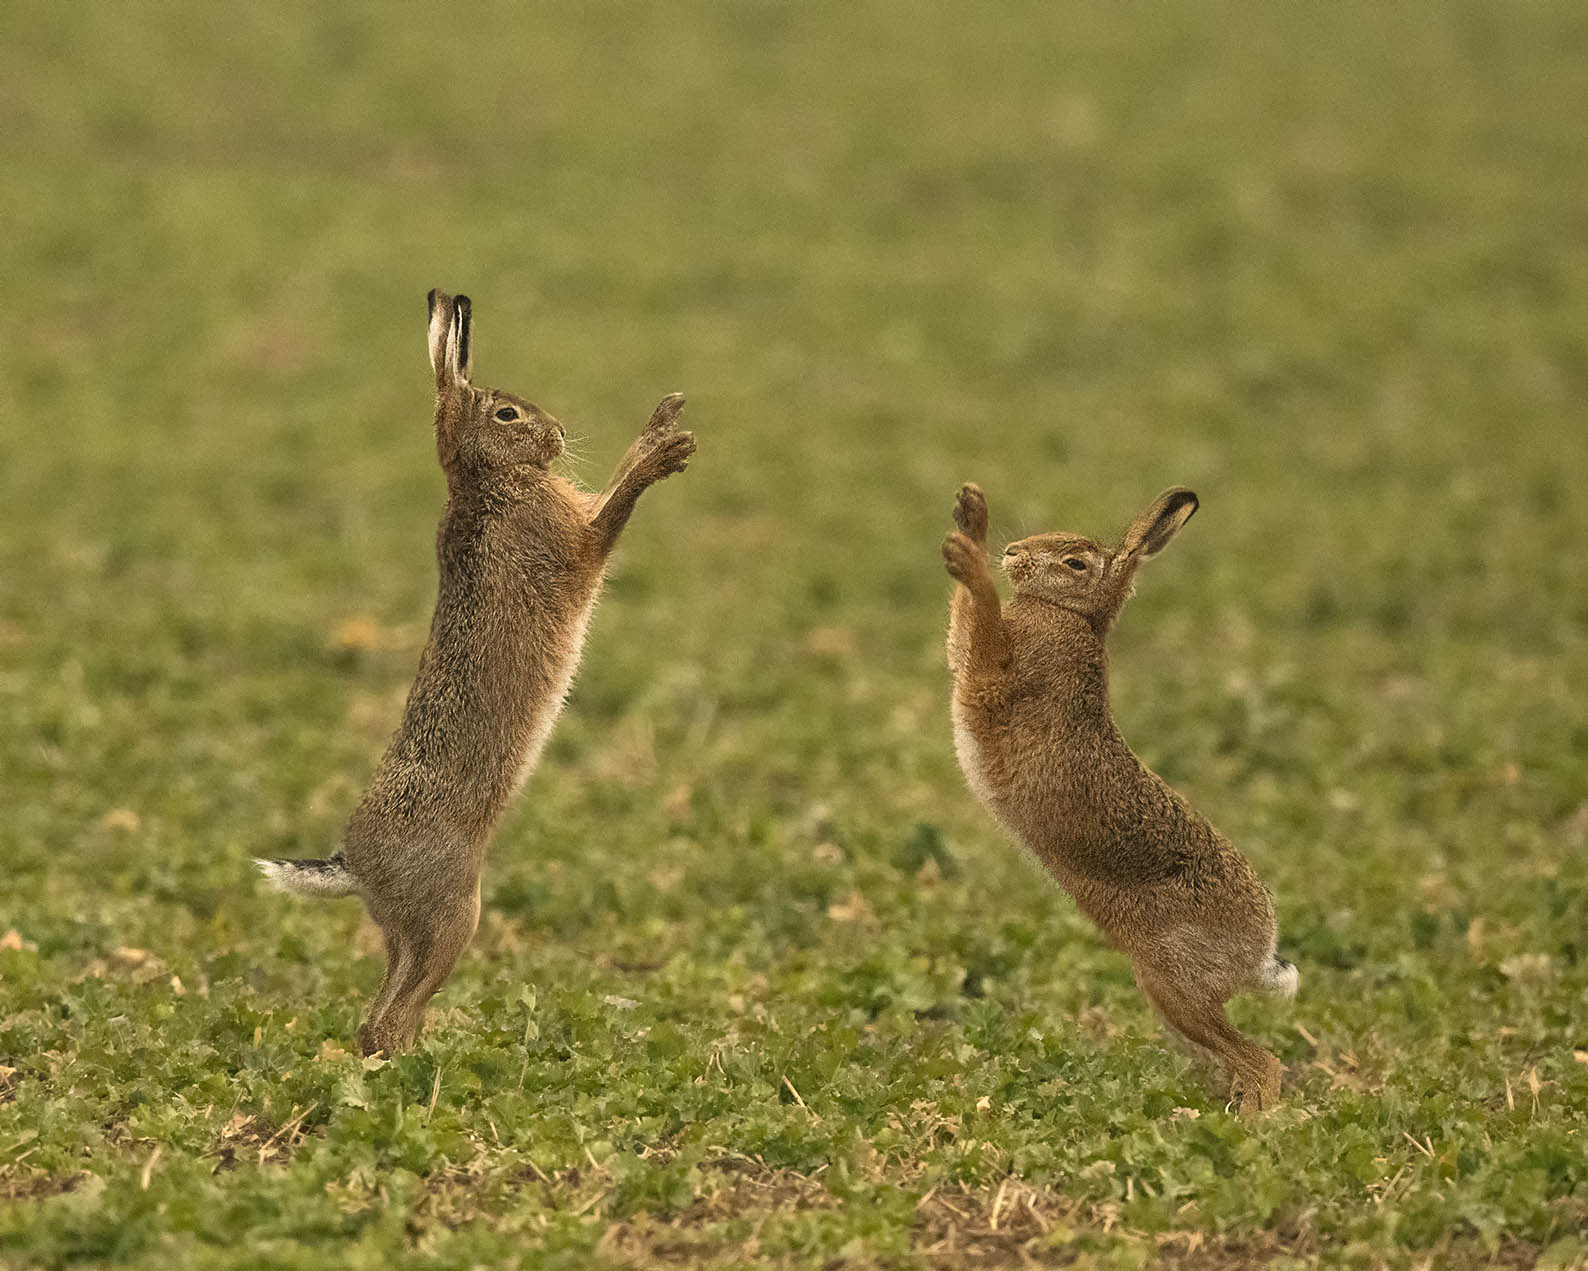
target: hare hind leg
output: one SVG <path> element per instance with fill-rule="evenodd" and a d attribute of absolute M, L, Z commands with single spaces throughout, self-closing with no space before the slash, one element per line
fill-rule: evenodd
<path fill-rule="evenodd" d="M 400 928 L 392 921 L 380 925 L 384 945 L 385 963 L 382 981 L 366 1012 L 365 1019 L 359 1030 L 360 1051 L 366 1055 L 374 1054 L 386 1048 L 372 1030 L 373 1022 L 387 1013 L 400 985 L 405 977 L 405 945 Z"/>
<path fill-rule="evenodd" d="M 1138 983 L 1163 1019 L 1188 1041 L 1214 1055 L 1229 1075 L 1231 1096 L 1237 1100 L 1240 1113 L 1245 1117 L 1274 1106 L 1278 1102 L 1283 1068 L 1277 1058 L 1234 1028 L 1228 1021 L 1222 1000 L 1168 983 L 1138 970 Z"/>
<path fill-rule="evenodd" d="M 358 1033 L 363 1054 L 394 1054 L 410 1045 L 420 1029 L 428 1001 L 443 984 L 476 930 L 479 913 L 478 884 L 470 895 L 431 901 L 427 907 L 406 912 L 404 925 L 391 918 L 384 926 L 388 955 L 384 980 Z"/>
<path fill-rule="evenodd" d="M 1193 1040 L 1171 1023 L 1149 994 L 1148 999 L 1163 1030 L 1169 1046 L 1199 1069 L 1208 1070 L 1216 1077 L 1222 1064 L 1217 1054 Z"/>

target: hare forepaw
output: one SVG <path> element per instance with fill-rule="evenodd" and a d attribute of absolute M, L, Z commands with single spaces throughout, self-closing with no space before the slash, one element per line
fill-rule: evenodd
<path fill-rule="evenodd" d="M 691 432 L 670 432 L 655 443 L 645 460 L 647 475 L 651 481 L 658 481 L 687 469 L 689 458 L 696 452 L 696 442 Z"/>
<path fill-rule="evenodd" d="M 945 538 L 942 549 L 946 569 L 950 576 L 966 586 L 974 586 L 987 578 L 989 573 L 985 550 L 964 533 L 956 531 L 951 533 Z"/>
<path fill-rule="evenodd" d="M 952 517 L 960 531 L 975 543 L 986 544 L 988 531 L 988 511 L 985 497 L 979 486 L 969 482 L 959 489 Z"/>
<path fill-rule="evenodd" d="M 664 397 L 655 408 L 645 430 L 646 434 L 666 433 L 671 431 L 685 404 L 685 396 L 680 393 L 671 393 Z"/>

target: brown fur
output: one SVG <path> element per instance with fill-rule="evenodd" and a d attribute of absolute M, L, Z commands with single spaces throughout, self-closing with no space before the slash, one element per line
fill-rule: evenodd
<path fill-rule="evenodd" d="M 364 1053 L 395 1052 L 412 1043 L 427 1005 L 477 928 L 482 863 L 493 825 L 538 758 L 569 687 L 610 554 L 642 491 L 685 467 L 696 446 L 691 435 L 674 429 L 684 398 L 665 397 L 601 494 L 586 491 L 548 469 L 564 450 L 563 426 L 522 397 L 471 385 L 472 329 L 469 300 L 431 292 L 429 341 L 436 380 L 435 431 L 449 494 L 438 532 L 439 590 L 433 621 L 401 723 L 348 825 L 339 856 L 320 862 L 260 862 L 268 875 L 282 887 L 310 894 L 360 894 L 385 938 L 386 974 L 358 1036 Z"/>
<path fill-rule="evenodd" d="M 1112 720 L 1107 688 L 1106 635 L 1131 591 L 1139 563 L 1160 551 L 1197 509 L 1196 495 L 1180 488 L 1169 490 L 1133 522 L 1116 548 L 1071 534 L 1044 534 L 1009 545 L 1003 563 L 1015 594 L 1001 607 L 987 555 L 987 506 L 979 488 L 965 485 L 954 510 L 956 525 L 943 547 L 947 570 L 956 581 L 948 635 L 956 741 L 962 768 L 977 796 L 1042 862 L 1113 945 L 1128 954 L 1144 993 L 1172 1028 L 1223 1063 L 1243 1113 L 1257 1111 L 1277 1100 L 1282 1069 L 1277 1059 L 1228 1024 L 1226 1000 L 1246 989 L 1293 994 L 1296 971 L 1275 956 L 1276 926 L 1271 897 L 1243 856 L 1131 751 Z"/>

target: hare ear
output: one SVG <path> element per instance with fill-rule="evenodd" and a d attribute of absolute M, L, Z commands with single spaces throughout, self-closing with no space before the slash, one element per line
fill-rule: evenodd
<path fill-rule="evenodd" d="M 428 296 L 429 317 L 428 334 L 429 355 L 438 390 L 454 383 L 467 384 L 472 373 L 472 324 L 470 299 L 463 294 L 455 297 L 433 289 Z"/>
<path fill-rule="evenodd" d="M 453 371 L 456 378 L 466 384 L 472 377 L 472 310 L 470 298 L 465 295 L 458 295 L 454 302 L 453 336 L 449 349 L 453 358 Z"/>
<path fill-rule="evenodd" d="M 1200 506 L 1196 494 L 1188 488 L 1175 487 L 1166 491 L 1130 524 L 1121 543 L 1120 554 L 1136 555 L 1143 560 L 1151 558 L 1163 550 Z"/>
<path fill-rule="evenodd" d="M 428 341 L 429 359 L 439 387 L 443 383 L 445 370 L 447 366 L 447 340 L 452 320 L 453 298 L 433 288 L 428 294 Z"/>

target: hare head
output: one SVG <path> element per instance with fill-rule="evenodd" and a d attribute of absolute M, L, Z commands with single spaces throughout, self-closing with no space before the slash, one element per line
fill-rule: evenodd
<path fill-rule="evenodd" d="M 454 297 L 433 289 L 429 294 L 428 349 L 436 383 L 436 430 L 439 459 L 447 475 L 479 480 L 528 468 L 544 470 L 563 453 L 566 432 L 558 421 L 523 398 L 501 389 L 475 387 L 471 382 L 473 345 L 471 302 L 465 294 Z"/>
<path fill-rule="evenodd" d="M 1062 532 L 1037 535 L 1008 544 L 1001 563 L 1017 597 L 1031 597 L 1070 609 L 1086 617 L 1098 630 L 1106 629 L 1132 592 L 1135 573 L 1141 562 L 1159 553 L 1198 509 L 1198 498 L 1191 490 L 1178 486 L 1165 492 L 1130 524 L 1117 546 L 1110 549 L 1090 539 Z"/>

